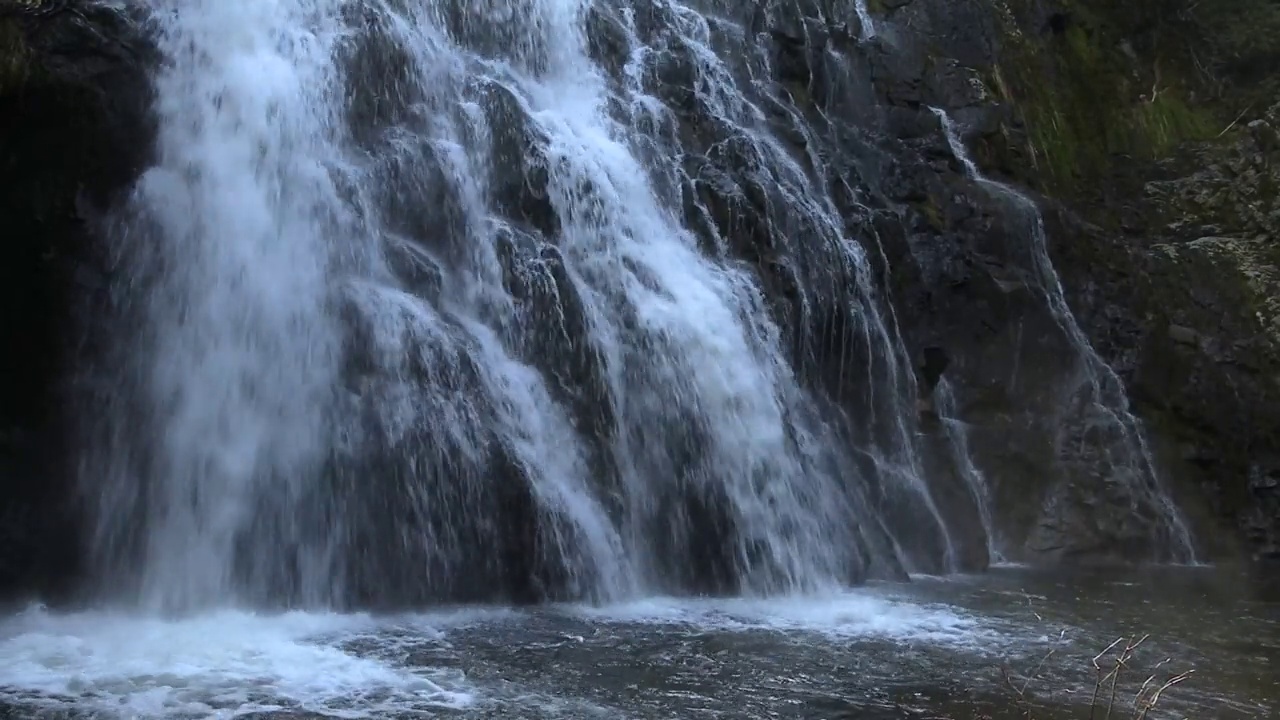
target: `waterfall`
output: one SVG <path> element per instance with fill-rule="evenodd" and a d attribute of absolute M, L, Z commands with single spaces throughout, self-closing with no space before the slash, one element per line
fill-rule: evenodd
<path fill-rule="evenodd" d="M 212 604 L 392 605 L 447 600 L 615 599 L 643 592 L 801 593 L 909 570 L 957 570 L 953 533 L 921 467 L 914 371 L 881 286 L 884 258 L 862 194 L 843 179 L 853 174 L 809 127 L 789 95 L 770 80 L 774 59 L 754 45 L 743 24 L 672 1 L 594 3 L 583 0 L 149 0 L 167 59 L 158 75 L 159 154 L 117 222 L 123 274 L 112 335 L 127 350 L 100 368 L 110 391 L 95 449 L 84 464 L 84 487 L 98 501 L 97 562 L 104 588 L 147 607 L 182 611 Z"/>
<path fill-rule="evenodd" d="M 948 442 L 958 466 L 958 470 L 974 502 L 986 541 L 987 555 L 992 563 L 1004 561 L 998 529 L 992 512 L 990 490 L 983 472 L 973 462 L 969 447 L 968 429 L 963 420 L 959 418 L 954 393 L 949 380 L 943 376 L 934 390 L 934 398 L 938 415 L 944 426 Z"/>
<path fill-rule="evenodd" d="M 327 311 L 329 285 L 351 226 L 330 173 L 336 157 L 335 69 L 329 59 L 341 31 L 331 14 L 341 3 L 234 2 L 199 0 L 154 4 L 163 24 L 161 42 L 170 63 L 157 79 L 158 161 L 139 181 L 132 201 L 141 218 L 121 240 L 134 242 L 137 261 L 131 281 L 154 275 L 133 319 L 141 326 L 120 328 L 136 344 L 123 378 L 142 377 L 132 401 L 147 408 L 155 434 L 145 449 L 145 478 L 121 447 L 110 463 L 91 465 L 89 481 L 104 495 L 104 529 L 95 548 L 107 555 L 117 552 L 147 515 L 140 591 L 147 604 L 186 606 L 226 595 L 234 585 L 230 563 L 240 531 L 252 521 L 258 504 L 271 500 L 294 506 L 309 476 L 318 471 L 327 443 L 330 401 L 338 375 L 338 328 Z M 295 531 L 286 512 L 277 528 L 283 542 Z"/>
<path fill-rule="evenodd" d="M 1060 437 L 1058 441 L 1097 445 L 1105 460 L 1103 471 L 1110 475 L 1106 480 L 1120 483 L 1136 509 L 1154 512 L 1159 520 L 1159 530 L 1165 535 L 1162 549 L 1168 549 L 1176 560 L 1196 563 L 1196 550 L 1186 520 L 1162 484 L 1140 421 L 1132 414 L 1123 382 L 1113 369 L 1097 353 L 1079 325 L 1067 302 L 1061 281 L 1050 259 L 1043 217 L 1033 200 L 1011 186 L 986 178 L 969 156 L 953 120 L 943 109 L 931 108 L 940 120 L 950 149 L 972 179 L 999 196 L 1011 199 L 1027 220 L 1033 275 L 1053 317 L 1064 333 L 1075 355 L 1076 373 L 1061 391 L 1064 413 L 1075 413 L 1074 419 L 1083 429 L 1079 438 Z M 1064 436 L 1068 426 L 1065 421 L 1062 425 Z"/>
<path fill-rule="evenodd" d="M 877 29 L 875 21 L 870 12 L 868 7 L 867 0 L 856 0 L 855 5 L 855 11 L 862 28 L 861 34 L 864 39 L 869 39 L 877 36 Z"/>

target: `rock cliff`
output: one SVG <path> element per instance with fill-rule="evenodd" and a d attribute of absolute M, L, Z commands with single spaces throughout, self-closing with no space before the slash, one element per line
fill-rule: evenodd
<path fill-rule="evenodd" d="M 769 122 L 799 158 L 811 151 L 828 162 L 826 183 L 846 216 L 845 232 L 862 239 L 877 260 L 877 278 L 919 372 L 921 429 L 935 446 L 947 441 L 938 406 L 965 423 L 975 466 L 991 486 L 998 545 L 1007 556 L 1031 560 L 1161 557 L 1151 519 L 1116 492 L 1113 466 L 1092 449 L 1091 428 L 1065 408 L 1058 388 L 1079 369 L 1066 360 L 1072 341 L 1033 280 L 1033 226 L 1024 209 L 975 180 L 951 148 L 935 106 L 950 114 L 983 173 L 1023 189 L 1042 209 L 1048 250 L 1081 329 L 1122 381 L 1146 426 L 1159 470 L 1191 517 L 1203 557 L 1280 557 L 1280 253 L 1274 241 L 1280 224 L 1280 105 L 1273 104 L 1280 43 L 1280 4 L 1266 0 L 1132 0 L 870 0 L 874 32 L 860 26 L 851 1 L 787 0 L 717 9 L 768 45 L 773 61 L 768 82 L 784 99 Z M 69 586 L 81 542 L 72 486 L 76 408 L 65 400 L 80 362 L 103 348 L 82 346 L 96 306 L 123 301 L 108 294 L 113 255 L 99 224 L 149 159 L 151 54 L 145 19 L 91 3 L 35 3 L 51 12 L 36 15 L 0 0 L 0 154 L 6 245 L 0 280 L 0 452 L 4 486 L 0 587 L 50 592 Z M 805 258 L 785 246 L 804 239 L 778 236 L 788 226 L 750 172 L 751 159 L 722 143 L 689 162 L 702 168 L 685 192 L 688 226 L 713 223 L 757 271 L 804 375 L 850 414 L 862 407 L 844 379 L 855 376 L 831 347 L 830 328 L 856 325 L 839 307 L 801 307 Z M 692 64 L 672 49 L 656 92 L 676 110 L 691 147 L 704 146 L 716 123 L 696 102 Z M 604 69 L 620 70 L 617 27 L 605 2 L 587 15 L 591 50 Z M 512 187 L 512 205 L 542 232 L 555 234 L 554 222 L 527 187 Z M 957 490 L 960 468 L 926 457 L 947 507 L 971 502 Z M 966 528 L 963 566 L 980 568 L 988 561 L 982 528 Z M 666 22 L 656 9 L 646 23 Z"/>
<path fill-rule="evenodd" d="M 1277 200 L 1276 90 L 1280 72 L 1280 6 L 1267 0 L 1238 2 L 1155 0 L 1121 4 L 1075 0 L 1040 2 L 990 2 L 996 47 L 977 70 L 993 101 L 983 117 L 998 117 L 977 129 L 975 141 L 989 170 L 1045 193 L 1054 260 L 1064 278 L 1071 304 L 1097 347 L 1124 378 L 1159 447 L 1165 473 L 1179 481 L 1180 501 L 1209 526 L 1225 521 L 1253 558 L 1276 558 L 1280 533 L 1275 467 L 1280 409 L 1275 322 Z M 1201 531 L 1209 552 L 1222 551 L 1219 533 Z"/>
<path fill-rule="evenodd" d="M 151 50 L 139 19 L 97 5 L 17 2 L 0 2 L 0 188 L 0 216 L 3 220 L 3 258 L 0 267 L 0 475 L 0 588 L 57 595 L 68 590 L 80 555 L 82 521 L 76 512 L 77 496 L 70 480 L 75 470 L 71 439 L 79 411 L 66 402 L 84 337 L 79 317 L 92 317 L 93 307 L 108 300 L 106 279 L 112 259 L 97 226 L 98 213 L 115 203 L 144 165 L 149 151 Z"/>
<path fill-rule="evenodd" d="M 1080 0 L 990 0 L 962 3 L 893 0 L 877 4 L 898 30 L 949 80 L 951 91 L 918 100 L 942 104 L 966 124 L 966 137 L 986 172 L 1040 193 L 1053 258 L 1073 309 L 1094 345 L 1123 378 L 1157 445 L 1162 471 L 1176 482 L 1179 501 L 1196 516 L 1209 555 L 1243 548 L 1254 558 L 1275 558 L 1280 537 L 1275 460 L 1279 414 L 1274 320 L 1276 257 L 1276 92 L 1280 71 L 1280 4 L 1266 0 L 1236 2 L 1161 0 L 1115 3 Z M 1208 529 L 1224 522 L 1234 529 L 1228 541 Z M 1055 526 L 1063 519 L 1042 513 L 1033 523 Z M 927 88 L 927 72 L 907 79 Z M 1078 539 L 1091 534 L 1078 527 L 1067 534 Z"/>

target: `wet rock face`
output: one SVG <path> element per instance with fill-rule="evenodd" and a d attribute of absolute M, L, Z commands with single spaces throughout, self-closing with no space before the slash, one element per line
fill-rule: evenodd
<path fill-rule="evenodd" d="M 97 243 L 96 211 L 111 204 L 143 167 L 150 144 L 148 46 L 131 18 L 90 6 L 79 13 L 58 12 L 65 3 L 48 3 L 50 13 L 0 12 L 0 187 L 0 214 L 5 224 L 0 271 L 0 483 L 0 596 L 38 592 L 51 595 L 66 590 L 78 557 L 80 521 L 73 504 L 71 456 L 76 410 L 68 400 L 79 352 L 91 352 L 75 320 L 80 308 L 100 307 L 104 303 L 110 250 Z"/>
<path fill-rule="evenodd" d="M 1274 190 L 1280 186 L 1280 153 L 1272 138 L 1280 117 L 1280 104 L 1234 133 L 1226 142 L 1192 148 L 1166 166 L 1169 176 L 1147 183 L 1144 199 L 1153 244 L 1141 255 L 1148 293 L 1147 318 L 1134 357 L 1135 392 L 1159 414 L 1175 444 L 1183 475 L 1207 497 L 1207 510 L 1236 525 L 1249 552 L 1261 558 L 1280 558 L 1280 515 L 1272 461 L 1280 447 L 1280 256 L 1274 241 L 1280 231 L 1280 206 Z"/>
<path fill-rule="evenodd" d="M 1009 0 L 990 4 L 1004 19 L 1003 43 L 980 73 L 995 99 L 1011 110 L 992 132 L 975 132 L 970 140 L 986 171 L 1043 190 L 1050 249 L 1074 312 L 1096 349 L 1118 371 L 1147 427 L 1161 469 L 1199 531 L 1203 553 L 1274 557 L 1280 522 L 1270 490 L 1258 488 L 1256 466 L 1274 455 L 1280 436 L 1279 358 L 1276 341 L 1277 258 L 1272 240 L 1278 229 L 1274 187 L 1278 187 L 1274 101 L 1266 90 L 1275 78 L 1245 77 L 1233 57 L 1274 52 L 1275 4 L 1249 2 L 1197 4 L 1192 25 L 1186 12 L 1157 13 L 1177 5 L 1159 0 L 1127 6 L 1106 3 Z M 1194 61 L 1216 56 L 1222 46 L 1231 46 L 1208 81 Z M 1095 518 L 1115 517 L 1117 509 L 1098 501 Z M 1072 523 L 1053 520 L 1046 528 L 1056 532 Z M 1055 24 L 1055 14 L 1077 11 Z M 1157 72 L 1154 52 L 1163 47 Z"/>
<path fill-rule="evenodd" d="M 1053 175 L 1079 148 L 1043 132 L 1041 105 L 1069 114 L 1090 86 L 1064 69 L 1088 59 L 1089 28 L 1066 0 L 872 0 L 881 33 L 862 42 L 852 1 L 706 3 L 737 26 L 713 25 L 708 43 L 760 43 L 768 62 L 733 69 L 756 84 L 761 126 L 778 139 L 766 156 L 700 92 L 696 53 L 668 28 L 680 20 L 662 3 L 637 3 L 634 32 L 660 50 L 649 54 L 639 81 L 670 110 L 637 143 L 639 152 L 686 151 L 680 172 L 653 181 L 709 253 L 750 266 L 803 384 L 846 418 L 852 445 L 879 442 L 890 432 L 885 396 L 918 394 L 921 463 L 956 537 L 959 566 L 976 570 L 988 563 L 985 534 L 937 413 L 938 389 L 945 381 L 990 494 L 1000 545 L 1010 557 L 1035 560 L 1151 557 L 1150 519 L 1131 512 L 1105 462 L 1078 447 L 1089 430 L 1058 392 L 1074 372 L 1069 339 L 1035 283 L 1025 216 L 965 174 L 930 106 L 947 109 L 988 175 L 1043 189 L 1050 251 L 1082 328 L 1126 383 L 1202 536 L 1225 521 L 1258 557 L 1280 555 L 1280 309 L 1274 248 L 1280 111 L 1239 124 L 1223 145 L 1198 147 L 1179 159 L 1141 164 L 1119 155 L 1098 162 L 1126 178 L 1100 197 L 1067 192 Z M 113 256 L 95 223 L 97 209 L 111 207 L 146 162 L 151 130 L 146 25 L 106 9 L 31 18 L 0 14 L 5 64 L 0 67 L 0 215 L 8 222 L 0 281 L 0 533 L 0 590 L 53 590 L 73 576 L 80 523 L 69 500 L 74 411 L 61 392 L 86 350 L 76 321 L 113 302 L 105 293 Z M 346 504 L 356 562 L 342 569 L 350 605 L 414 605 L 443 599 L 530 602 L 574 597 L 590 581 L 561 549 L 570 530 L 537 508 L 525 473 L 494 438 L 481 438 L 484 461 L 460 471 L 455 439 L 398 433 L 370 419 L 362 446 L 337 462 L 322 502 Z M 602 368 L 594 350 L 579 343 L 587 316 L 566 277 L 543 139 L 507 87 L 483 83 L 461 89 L 494 131 L 494 201 L 507 224 L 501 259 L 503 279 L 526 322 L 517 342 L 520 357 L 555 379 L 556 400 L 604 446 L 620 422 L 600 393 Z M 431 242 L 391 242 L 390 267 L 407 290 L 434 298 L 461 252 L 457 197 L 424 191 L 425 204 L 397 192 L 378 198 L 398 234 Z M 654 524 L 687 515 L 703 533 L 670 542 L 699 552 L 671 560 L 672 591 L 735 593 L 734 526 L 714 494 L 689 491 L 661 498 Z M 401 390 L 377 377 L 475 392 L 478 372 L 455 358 L 456 375 L 434 377 L 431 357 L 397 357 L 395 368 L 378 368 L 362 336 L 374 331 L 354 324 L 345 378 L 354 416 Z M 369 84 L 351 87 L 349 112 L 358 143 L 377 156 L 385 128 L 405 119 L 419 95 L 378 92 Z M 424 516 L 394 527 L 378 519 L 408 508 L 409 476 L 430 466 L 439 505 L 480 506 L 493 524 L 482 529 Z M 917 376 L 886 393 L 864 381 L 891 361 L 872 352 L 865 317 L 878 307 L 893 323 Z M 588 51 L 615 83 L 621 80 L 630 32 L 607 2 L 585 14 Z M 394 84 L 406 61 L 403 49 L 373 42 L 371 26 L 348 47 L 353 68 Z M 425 146 L 410 162 L 384 170 L 397 187 L 442 188 L 440 158 Z M 1032 96 L 1011 70 L 1027 59 L 1051 59 L 1070 95 Z M 400 527 L 415 527 L 465 556 L 474 574 L 450 578 L 436 546 L 405 544 Z M 501 42 L 450 4 L 450 32 L 483 55 Z M 822 227 L 795 207 L 820 186 L 839 209 L 841 228 Z M 924 532 L 905 543 L 927 569 L 938 570 L 939 539 Z M 863 275 L 830 249 L 841 232 L 870 257 Z M 847 577 L 900 576 L 900 567 L 876 567 L 871 553 Z M 599 479 L 616 476 L 606 452 L 585 458 Z M 1169 121 L 1135 92 L 1132 117 Z M 888 543 L 874 528 L 863 528 L 868 549 Z M 894 504 L 873 486 L 867 503 Z M 358 487 L 364 477 L 377 477 L 376 494 Z M 538 322 L 552 307 L 559 322 Z"/>
<path fill-rule="evenodd" d="M 1268 56 L 1276 45 L 1267 32 L 1280 18 L 1267 3 L 1206 3 L 1191 11 L 1162 0 L 1123 6 L 1079 0 L 993 0 L 977 3 L 898 1 L 871 4 L 885 19 L 886 51 L 869 55 L 888 131 L 900 141 L 879 184 L 892 201 L 906 206 L 904 249 L 892 253 L 896 306 L 914 352 L 930 344 L 946 348 L 962 416 L 973 425 L 973 453 L 992 484 L 999 523 L 1014 551 L 1041 558 L 1143 557 L 1152 550 L 1141 529 L 1147 522 L 1110 491 L 1118 484 L 1101 459 L 1069 448 L 1087 430 L 1056 414 L 1052 390 L 1071 374 L 1061 333 L 1030 296 L 1016 220 L 960 177 L 922 104 L 947 108 L 986 174 L 1041 191 L 1051 253 L 1070 304 L 1094 348 L 1116 369 L 1147 426 L 1162 473 L 1204 539 L 1204 554 L 1237 553 L 1273 558 L 1280 522 L 1259 458 L 1272 457 L 1277 440 L 1276 270 L 1276 125 L 1265 89 L 1272 80 L 1243 74 L 1237 56 Z M 1230 80 L 1234 98 L 1202 85 L 1187 47 L 1204 56 L 1223 48 L 1220 81 Z M 1244 110 L 1237 127 L 1217 137 Z"/>

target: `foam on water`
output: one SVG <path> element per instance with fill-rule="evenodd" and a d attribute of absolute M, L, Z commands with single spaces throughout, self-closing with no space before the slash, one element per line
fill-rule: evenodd
<path fill-rule="evenodd" d="M 819 595 L 766 598 L 683 599 L 675 598 L 656 598 L 604 607 L 574 607 L 573 612 L 592 619 L 613 622 L 666 625 L 681 625 L 716 631 L 763 631 L 814 633 L 831 639 L 852 640 L 886 640 L 905 643 L 925 643 L 973 652 L 986 652 L 1000 645 L 1001 631 L 981 618 L 947 605 L 922 603 L 882 594 L 870 587 L 857 590 Z"/>
<path fill-rule="evenodd" d="M 339 647 L 339 643 L 376 629 L 380 622 L 368 616 L 297 613 L 269 615 L 224 611 L 175 620 L 97 612 L 57 615 L 36 608 L 0 622 L 0 677 L 8 695 L 21 694 L 35 704 L 52 706 L 72 702 L 79 708 L 118 712 L 129 718 L 181 715 L 228 717 L 247 712 L 286 709 L 320 712 L 337 717 L 382 716 L 385 712 L 466 707 L 474 701 L 471 689 L 459 674 L 425 668 L 401 668 L 377 659 L 357 656 Z M 423 622 L 417 632 L 430 632 L 430 624 Z"/>
<path fill-rule="evenodd" d="M 448 631 L 473 626 L 513 629 L 532 618 L 527 612 L 505 608 L 443 610 L 431 613 L 384 616 L 292 612 L 269 615 L 227 610 L 171 620 L 101 611 L 57 615 L 36 607 L 0 622 L 0 699 L 37 711 L 100 711 L 132 718 L 188 717 L 233 717 L 253 712 L 304 711 L 345 718 L 383 717 L 394 713 L 433 714 L 442 710 L 475 711 L 506 702 L 531 703 L 525 688 L 514 698 L 491 697 L 457 670 L 418 666 L 406 657 L 425 643 L 455 653 Z M 943 604 L 928 604 L 866 588 L 853 592 L 775 599 L 691 599 L 657 598 L 608 606 L 563 606 L 558 610 L 598 625 L 666 627 L 728 633 L 763 632 L 819 635 L 827 641 L 887 641 L 906 646 L 936 647 L 971 655 L 990 655 L 1013 640 L 1010 632 L 974 615 Z M 544 698 L 533 704 L 548 712 L 561 698 Z"/>

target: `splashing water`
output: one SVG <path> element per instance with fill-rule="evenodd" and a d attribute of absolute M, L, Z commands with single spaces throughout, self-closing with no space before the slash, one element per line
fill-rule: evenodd
<path fill-rule="evenodd" d="M 62 716 L 71 697 L 77 709 L 105 717 L 227 717 L 295 708 L 337 717 L 400 712 L 436 712 L 466 708 L 474 702 L 474 691 L 460 674 L 443 670 L 415 671 L 373 658 L 360 656 L 339 646 L 379 630 L 382 625 L 367 616 L 293 613 L 261 617 L 233 611 L 219 611 L 179 621 L 96 612 L 56 616 L 34 608 L 0 622 L 0 672 L 5 679 L 6 694 L 23 691 L 26 711 L 37 716 Z M 417 632 L 424 638 L 438 637 L 442 632 L 422 621 Z M 354 700 L 359 712 L 348 712 Z"/>
<path fill-rule="evenodd" d="M 87 464 L 87 481 L 102 498 L 101 566 L 117 583 L 128 577 L 117 553 L 136 538 L 138 522 L 146 521 L 138 593 L 153 606 L 187 606 L 227 597 L 236 585 L 229 560 L 237 551 L 238 537 L 263 502 L 295 507 L 308 477 L 317 473 L 326 451 L 330 401 L 338 376 L 339 328 L 327 311 L 336 258 L 352 229 L 330 172 L 337 159 L 336 70 L 330 60 L 342 32 L 334 14 L 341 3 L 234 2 L 200 0 L 153 5 L 163 23 L 160 41 L 170 63 L 157 79 L 158 163 L 138 181 L 131 212 L 140 217 L 124 238 L 136 255 L 133 282 L 153 277 L 132 317 L 134 354 L 120 376 L 141 378 L 111 411 L 110 423 L 126 423 L 128 402 L 146 408 L 141 419 L 156 432 L 146 447 L 109 447 L 107 461 Z M 296 533 L 287 512 L 276 519 L 273 540 L 288 544 Z"/>

